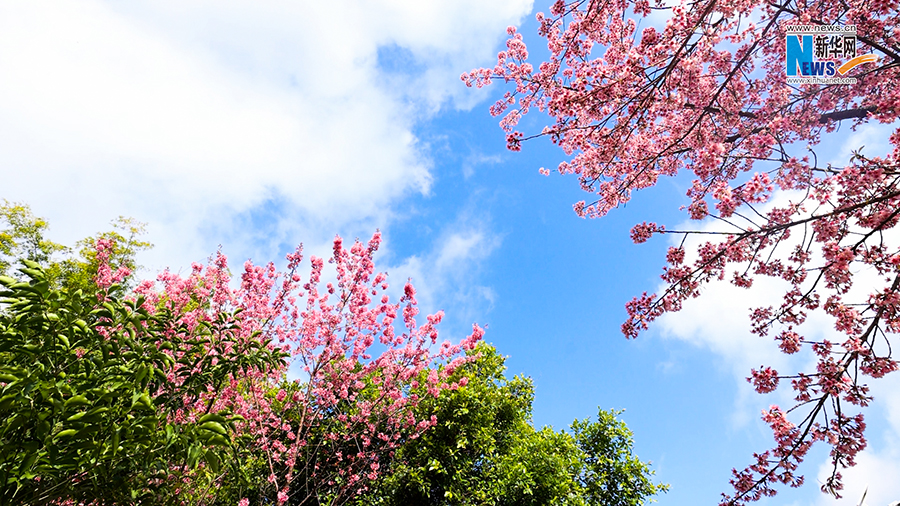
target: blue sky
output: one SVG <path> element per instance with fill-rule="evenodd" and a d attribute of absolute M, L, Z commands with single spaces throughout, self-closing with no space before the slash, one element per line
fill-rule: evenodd
<path fill-rule="evenodd" d="M 665 318 L 636 341 L 626 341 L 619 331 L 628 299 L 658 287 L 666 239 L 633 245 L 628 232 L 636 222 L 682 223 L 685 179 L 665 180 L 601 220 L 577 219 L 571 205 L 585 198 L 572 177 L 538 175 L 539 167 L 554 168 L 564 155 L 543 139 L 526 143 L 521 153 L 506 152 L 503 134 L 486 109 L 504 89 L 469 90 L 458 80 L 461 72 L 493 64 L 508 25 L 518 25 L 533 53 L 541 54 L 533 14 L 548 7 L 525 0 L 418 2 L 123 2 L 88 0 L 81 2 L 3 2 L 0 11 L 0 198 L 25 202 L 51 223 L 53 238 L 68 243 L 108 227 L 108 221 L 122 214 L 147 222 L 154 249 L 141 258 L 148 276 L 163 268 L 184 269 L 221 247 L 234 261 L 279 259 L 298 242 L 324 256 L 334 235 L 365 238 L 380 227 L 387 241 L 376 260 L 397 286 L 411 276 L 426 311 L 446 310 L 443 336 L 458 340 L 476 322 L 489 326 L 486 338 L 508 357 L 509 373 L 531 375 L 536 387 L 534 423 L 562 429 L 574 419 L 596 415 L 596 407 L 626 409 L 623 417 L 635 434 L 637 455 L 653 462 L 659 479 L 673 486 L 660 505 L 714 504 L 729 487 L 730 468 L 747 466 L 753 452 L 768 449 L 772 438 L 757 415 L 772 403 L 785 403 L 785 394 L 755 395 L 743 378 L 759 363 L 808 368 L 808 358 L 787 363 L 772 343 L 748 335 L 747 308 L 777 293 L 778 286 L 761 284 L 753 295 L 716 285 L 681 313 Z M 884 505 L 900 495 L 900 383 L 894 378 L 873 386 L 877 401 L 868 413 L 870 446 L 848 477 L 845 504 L 853 504 L 868 484 L 868 505 Z M 805 488 L 784 492 L 768 504 L 825 506 L 838 503 L 817 492 L 826 457 L 820 450 L 807 459 Z M 838 161 L 861 143 L 876 151 L 879 130 L 865 130 L 836 139 L 831 154 Z M 539 131 L 545 118 L 528 116 L 522 124 L 526 131 Z M 830 332 L 827 321 L 811 318 L 812 332 Z"/>

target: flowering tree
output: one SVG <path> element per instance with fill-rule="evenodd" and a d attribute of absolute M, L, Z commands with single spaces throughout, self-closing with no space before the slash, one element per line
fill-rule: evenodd
<path fill-rule="evenodd" d="M 121 285 L 131 274 L 129 266 L 111 264 L 115 246 L 107 238 L 96 241 L 96 295 L 52 287 L 40 264 L 24 259 L 27 282 L 0 276 L 5 306 L 0 306 L 1 410 L 10 414 L 0 429 L 5 456 L 0 461 L 4 482 L 2 497 L 37 503 L 73 499 L 87 503 L 128 502 L 141 498 L 159 503 L 210 504 L 223 501 L 243 504 L 342 504 L 367 487 L 395 446 L 429 428 L 436 420 L 417 418 L 414 409 L 420 399 L 411 389 L 434 395 L 453 384 L 446 380 L 468 359 L 460 352 L 473 348 L 484 332 L 478 327 L 458 345 L 437 342 L 437 329 L 443 313 L 432 314 L 419 326 L 414 288 L 408 282 L 398 303 L 390 303 L 386 275 L 375 272 L 372 258 L 381 240 L 377 232 L 367 244 L 356 241 L 348 250 L 337 237 L 330 262 L 336 271 L 334 282 L 323 282 L 325 261 L 312 256 L 309 278 L 300 277 L 301 249 L 288 255 L 288 273 L 278 273 L 272 263 L 262 267 L 246 262 L 239 286 L 233 287 L 226 257 L 219 252 L 207 267 L 195 262 L 187 278 L 165 271 L 153 282 L 141 282 L 131 295 Z M 110 486 L 125 483 L 118 496 L 106 494 Z M 394 331 L 398 319 L 404 330 Z"/>
<path fill-rule="evenodd" d="M 898 369 L 889 349 L 900 324 L 900 243 L 891 239 L 900 214 L 900 129 L 890 134 L 888 151 L 872 157 L 857 153 L 843 167 L 821 166 L 813 150 L 825 134 L 871 122 L 894 123 L 900 102 L 900 18 L 897 1 L 743 0 L 699 0 L 671 6 L 646 0 L 558 0 L 547 15 L 538 14 L 539 34 L 546 39 L 550 58 L 533 68 L 521 35 L 510 27 L 506 51 L 499 53 L 496 67 L 475 70 L 461 77 L 470 86 L 484 86 L 497 79 L 516 86 L 491 108 L 492 115 L 501 115 L 509 149 L 519 150 L 523 140 L 546 135 L 572 158 L 559 164 L 560 174 L 574 174 L 593 200 L 574 204 L 578 216 L 597 218 L 629 200 L 633 191 L 655 185 L 660 177 L 693 172 L 687 211 L 692 220 L 716 220 L 724 231 L 674 231 L 653 223 L 642 223 L 632 230 L 634 242 L 644 242 L 654 234 L 711 234 L 718 237 L 686 255 L 685 242 L 670 248 L 662 277 L 666 284 L 661 294 L 644 294 L 628 303 L 623 333 L 631 339 L 662 314 L 679 310 L 685 300 L 699 296 L 704 283 L 728 277 L 738 287 L 749 287 L 758 276 L 781 278 L 789 285 L 781 301 L 751 312 L 753 333 L 772 336 L 785 354 L 809 349 L 817 358 L 816 370 L 786 376 L 767 366 L 752 372 L 750 380 L 761 394 L 776 389 L 780 379 L 791 378 L 796 404 L 787 409 L 774 406 L 762 416 L 773 430 L 777 446 L 756 456 L 748 468 L 734 471 L 734 493 L 724 496 L 722 504 L 741 504 L 774 494 L 776 482 L 800 487 L 804 479 L 795 470 L 814 442 L 830 444 L 833 471 L 822 490 L 836 494 L 841 490 L 841 469 L 853 465 L 855 456 L 866 446 L 862 408 L 871 401 L 864 377 L 879 378 Z M 795 25 L 855 25 L 859 55 L 873 54 L 843 76 L 855 79 L 855 84 L 790 84 L 787 78 L 788 26 Z M 821 339 L 804 334 L 801 324 L 814 309 L 833 317 L 836 333 Z M 527 137 L 515 129 L 521 117 L 536 108 L 554 120 L 540 132 Z M 659 9 L 670 13 L 664 26 L 637 26 Z M 877 275 L 879 282 L 851 290 L 861 271 Z M 772 200 L 780 190 L 790 199 L 785 205 Z"/>
<path fill-rule="evenodd" d="M 484 332 L 478 327 L 458 345 L 437 342 L 437 326 L 444 313 L 429 315 L 424 324 L 418 325 L 415 290 L 408 282 L 398 303 L 390 303 L 386 274 L 376 273 L 372 258 L 382 239 L 377 232 L 367 244 L 357 241 L 347 250 L 340 238 L 335 238 L 331 262 L 337 274 L 333 282 L 323 282 L 324 259 L 312 257 L 310 276 L 304 280 L 297 272 L 303 257 L 300 248 L 288 255 L 288 273 L 279 274 L 272 263 L 261 267 L 246 261 L 239 288 L 231 289 L 226 257 L 219 253 L 208 267 L 196 263 L 187 279 L 165 271 L 157 278 L 164 288 L 157 292 L 152 283 L 144 282 L 135 291 L 147 298 L 146 304 L 178 313 L 188 329 L 224 311 L 238 312 L 237 335 L 276 347 L 290 356 L 277 368 L 251 370 L 218 383 L 210 381 L 208 392 L 185 400 L 174 416 L 190 420 L 221 411 L 233 412 L 243 418 L 236 431 L 249 437 L 245 455 L 260 455 L 267 482 L 254 488 L 257 499 L 274 498 L 277 503 L 308 504 L 327 498 L 329 504 L 341 504 L 354 496 L 379 474 L 380 462 L 405 438 L 414 437 L 434 423 L 432 419 L 417 420 L 413 410 L 420 397 L 409 393 L 420 373 L 439 362 L 448 364 L 440 373 L 434 368 L 426 377 L 426 393 L 432 396 L 451 385 L 444 380 L 467 359 L 459 353 L 474 346 Z M 168 373 L 193 377 L 204 372 L 202 367 L 186 364 Z M 288 381 L 287 373 L 300 374 L 299 380 Z M 402 321 L 403 331 L 395 331 L 396 320 Z M 227 477 L 221 473 L 214 478 L 221 481 Z"/>

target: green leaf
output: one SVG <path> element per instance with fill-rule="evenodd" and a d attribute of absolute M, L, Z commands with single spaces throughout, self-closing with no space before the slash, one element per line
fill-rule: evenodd
<path fill-rule="evenodd" d="M 14 392 L 6 395 L 0 398 L 0 411 L 7 411 L 12 405 L 16 398 L 19 394 Z"/>
<path fill-rule="evenodd" d="M 227 431 L 223 425 L 218 422 L 214 421 L 208 421 L 200 425 L 201 429 L 216 433 L 222 435 L 226 435 Z"/>
<path fill-rule="evenodd" d="M 46 295 L 49 291 L 49 282 L 45 280 L 39 282 L 34 285 L 34 289 L 40 293 L 42 295 Z"/>
<path fill-rule="evenodd" d="M 27 479 L 34 478 L 31 474 L 29 478 L 29 473 L 38 457 L 38 453 L 32 453 L 27 456 L 20 466 L 19 473 L 24 475 L 23 477 Z"/>
<path fill-rule="evenodd" d="M 207 444 L 221 446 L 228 446 L 230 442 L 225 436 L 221 435 L 215 434 L 207 440 Z"/>
<path fill-rule="evenodd" d="M 210 413 L 202 416 L 198 421 L 198 423 L 202 424 L 205 422 L 211 421 L 216 422 L 223 423 L 227 421 L 225 417 L 219 414 L 214 414 Z"/>
<path fill-rule="evenodd" d="M 17 269 L 21 272 L 27 275 L 32 278 L 43 278 L 43 273 L 38 267 L 36 263 L 36 267 L 30 268 L 23 268 Z"/>
<path fill-rule="evenodd" d="M 36 431 L 37 437 L 42 440 L 47 436 L 51 429 L 50 423 L 45 420 L 43 420 L 37 424 Z"/>
<path fill-rule="evenodd" d="M 22 259 L 20 259 L 21 263 L 30 269 L 34 269 L 40 271 L 42 266 L 38 263 L 29 259 L 25 258 Z"/>
<path fill-rule="evenodd" d="M 118 451 L 120 443 L 120 434 L 118 426 L 114 424 L 113 427 L 113 432 L 111 444 L 112 450 L 112 455 L 115 456 Z"/>
<path fill-rule="evenodd" d="M 218 474 L 220 471 L 220 460 L 217 454 L 213 449 L 208 449 L 205 454 L 207 463 L 210 467 L 214 473 Z"/>
<path fill-rule="evenodd" d="M 142 364 L 138 368 L 135 379 L 136 383 L 140 384 L 145 377 L 146 377 L 148 370 L 147 366 Z"/>
<path fill-rule="evenodd" d="M 64 408 L 67 408 L 73 406 L 87 405 L 89 402 L 85 396 L 81 395 L 76 395 L 66 400 L 64 404 Z"/>
<path fill-rule="evenodd" d="M 200 456 L 200 447 L 196 445 L 193 445 L 188 448 L 187 455 L 187 459 L 186 463 L 188 467 L 192 469 L 195 468 Z"/>

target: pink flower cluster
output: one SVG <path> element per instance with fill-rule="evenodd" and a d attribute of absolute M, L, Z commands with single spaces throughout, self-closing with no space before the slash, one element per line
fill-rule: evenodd
<path fill-rule="evenodd" d="M 115 268 L 115 271 L 110 264 L 110 257 L 115 246 L 113 241 L 109 239 L 100 239 L 95 242 L 96 257 L 98 264 L 98 270 L 94 280 L 98 287 L 102 289 L 108 288 L 114 284 L 120 282 L 126 278 L 131 274 L 131 270 L 126 266 L 122 265 Z"/>
<path fill-rule="evenodd" d="M 262 266 L 245 262 L 238 287 L 234 289 L 226 256 L 219 251 L 206 266 L 196 262 L 186 277 L 167 271 L 137 287 L 136 294 L 144 297 L 144 307 L 151 312 L 170 311 L 179 317 L 175 332 L 189 333 L 202 324 L 218 329 L 211 342 L 199 345 L 214 364 L 220 354 L 252 343 L 286 352 L 289 358 L 268 370 L 246 370 L 221 385 L 211 385 L 197 397 L 185 397 L 173 420 L 177 423 L 194 423 L 202 414 L 228 411 L 243 418 L 238 424 L 239 433 L 251 435 L 255 446 L 267 455 L 273 499 L 280 505 L 299 493 L 303 498 L 324 492 L 346 498 L 363 489 L 382 469 L 378 462 L 404 439 L 413 438 L 436 423 L 435 419 L 417 419 L 413 410 L 420 398 L 409 389 L 422 373 L 426 376 L 428 396 L 452 387 L 446 378 L 468 359 L 461 352 L 473 349 L 484 333 L 476 324 L 471 334 L 459 343 L 437 343 L 442 312 L 427 316 L 420 325 L 414 287 L 407 282 L 399 302 L 389 302 L 387 276 L 376 272 L 373 257 L 382 239 L 378 232 L 366 244 L 356 240 L 348 249 L 339 237 L 334 240 L 332 257 L 328 261 L 337 274 L 331 282 L 325 282 L 325 259 L 311 257 L 311 271 L 305 279 L 299 274 L 302 248 L 288 255 L 288 271 L 280 274 L 272 263 Z M 111 243 L 100 241 L 97 246 L 100 268 L 97 282 L 103 287 L 122 279 L 126 273 L 107 266 Z M 171 382 L 184 381 L 184 374 L 202 373 L 178 362 L 166 373 Z M 291 487 L 297 477 L 304 477 L 304 487 Z M 216 320 L 220 314 L 233 314 L 231 321 Z M 287 381 L 287 374 L 300 374 L 299 380 Z M 439 374 L 435 366 L 446 365 Z"/>

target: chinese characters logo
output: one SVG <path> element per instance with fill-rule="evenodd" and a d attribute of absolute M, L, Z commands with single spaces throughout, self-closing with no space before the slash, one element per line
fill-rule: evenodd
<path fill-rule="evenodd" d="M 855 84 L 857 80 L 851 77 L 842 77 L 857 65 L 878 61 L 875 54 L 857 55 L 856 25 L 843 26 L 837 25 L 792 25 L 785 27 L 786 35 L 786 71 L 789 84 L 802 84 L 806 83 L 823 84 Z"/>

